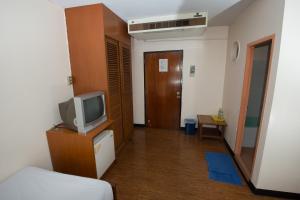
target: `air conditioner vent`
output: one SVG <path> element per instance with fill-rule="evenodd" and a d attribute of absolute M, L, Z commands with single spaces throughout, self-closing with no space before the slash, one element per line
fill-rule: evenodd
<path fill-rule="evenodd" d="M 144 40 L 168 38 L 185 37 L 198 37 L 204 32 L 207 25 L 207 12 L 196 12 L 192 13 L 178 14 L 173 15 L 159 16 L 150 17 L 131 20 L 128 21 L 128 33 L 132 36 L 137 39 L 144 39 Z"/>
<path fill-rule="evenodd" d="M 206 17 L 198 17 L 196 18 L 184 19 L 174 20 L 162 21 L 156 22 L 140 23 L 130 24 L 129 27 L 129 31 L 138 31 L 156 29 L 164 29 L 168 28 L 185 27 L 195 26 L 206 25 Z"/>

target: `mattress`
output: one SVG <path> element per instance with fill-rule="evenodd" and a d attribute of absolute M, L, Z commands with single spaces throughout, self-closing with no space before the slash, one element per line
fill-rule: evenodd
<path fill-rule="evenodd" d="M 0 200 L 113 200 L 113 194 L 112 189 L 110 184 L 104 181 L 76 176 L 63 174 L 55 172 L 49 171 L 34 167 L 27 167 L 17 173 L 6 180 L 0 184 Z"/>

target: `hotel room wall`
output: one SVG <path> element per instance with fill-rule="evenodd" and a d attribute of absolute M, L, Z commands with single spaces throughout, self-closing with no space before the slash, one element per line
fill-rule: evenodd
<path fill-rule="evenodd" d="M 58 109 L 58 103 L 62 101 L 67 100 L 73 95 L 72 86 L 68 86 L 67 81 L 67 76 L 71 75 L 70 68 L 67 41 L 67 36 L 64 13 L 63 9 L 46 0 L 31 0 L 25 1 L 5 0 L 1 1 L 0 12 L 0 22 L 1 26 L 0 37 L 0 86 L 1 90 L 0 107 L 1 134 L 0 135 L 0 180 L 2 180 L 23 167 L 31 165 L 48 169 L 52 168 L 45 131 L 60 121 Z"/>
<path fill-rule="evenodd" d="M 145 110 L 144 87 L 144 62 L 143 53 L 151 51 L 183 50 L 183 68 L 182 97 L 181 120 L 181 126 L 184 126 L 183 120 L 188 117 L 191 118 L 196 118 L 196 114 L 216 114 L 221 106 L 222 107 L 223 90 L 226 56 L 228 27 L 209 27 L 202 36 L 198 38 L 161 40 L 157 41 L 147 41 L 132 39 L 132 54 L 133 94 L 134 116 L 134 123 L 139 124 L 145 124 Z M 190 65 L 196 65 L 195 77 L 190 77 L 189 72 Z"/>
<path fill-rule="evenodd" d="M 282 191 L 284 188 L 282 183 L 286 182 L 285 174 L 281 171 L 271 175 L 278 176 L 278 181 L 273 181 L 265 185 L 259 184 L 259 180 L 262 176 L 261 169 L 262 160 L 266 159 L 264 154 L 265 144 L 272 133 L 268 131 L 269 124 L 272 120 L 271 110 L 272 108 L 274 91 L 279 57 L 282 28 L 282 26 L 285 1 L 279 0 L 256 0 L 244 11 L 241 14 L 229 28 L 228 49 L 225 78 L 223 106 L 228 125 L 225 136 L 226 141 L 229 143 L 230 147 L 234 150 L 236 139 L 236 134 L 240 109 L 241 97 L 246 59 L 247 44 L 270 35 L 275 34 L 275 40 L 268 87 L 266 91 L 267 93 L 261 126 L 261 132 L 257 149 L 256 159 L 254 165 L 251 180 L 256 187 L 264 189 L 279 189 L 281 184 Z M 237 40 L 241 43 L 239 59 L 234 63 L 230 58 L 230 54 L 232 50 L 233 42 Z M 283 164 L 281 160 L 277 158 L 277 166 Z"/>
<path fill-rule="evenodd" d="M 299 132 L 300 128 L 299 118 L 300 108 L 300 81 L 299 77 L 300 71 L 299 67 L 300 63 L 299 49 L 300 43 L 299 37 L 300 33 L 300 23 L 299 19 L 300 15 L 299 11 L 300 7 L 300 1 L 290 0 L 285 0 L 283 24 L 280 50 L 274 95 L 272 105 L 272 109 L 270 113 L 270 119 L 266 136 L 266 141 L 264 147 L 263 158 L 261 162 L 260 170 L 257 182 L 257 187 L 265 189 L 269 189 L 288 192 L 300 193 L 300 175 L 299 171 L 300 167 L 300 144 L 299 146 L 300 136 Z"/>

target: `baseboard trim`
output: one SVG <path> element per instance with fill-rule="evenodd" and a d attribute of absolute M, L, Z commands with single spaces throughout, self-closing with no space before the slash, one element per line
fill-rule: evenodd
<path fill-rule="evenodd" d="M 252 182 L 247 180 L 240 168 L 240 167 L 237 162 L 235 158 L 234 153 L 225 139 L 224 140 L 225 145 L 233 159 L 235 163 L 242 175 L 245 181 L 249 187 L 253 194 L 254 193 L 256 195 L 260 195 L 276 197 L 288 199 L 300 199 L 300 194 L 298 193 L 294 193 L 279 191 L 269 190 L 256 188 Z"/>
<path fill-rule="evenodd" d="M 289 199 L 300 199 L 300 193 L 295 193 L 279 191 L 263 189 L 256 188 L 250 180 L 248 184 L 251 190 L 254 194 L 259 195 L 269 196 L 282 198 Z"/>
<path fill-rule="evenodd" d="M 146 125 L 144 124 L 134 124 L 134 127 L 146 127 Z"/>
<path fill-rule="evenodd" d="M 230 146 L 224 138 L 224 142 L 226 147 L 235 163 L 238 168 L 238 171 L 239 169 L 241 176 L 242 174 L 244 181 L 248 184 L 249 188 L 250 186 L 248 182 L 246 177 L 242 171 L 242 170 L 239 165 L 236 159 L 235 158 L 234 152 L 233 151 Z"/>
<path fill-rule="evenodd" d="M 226 140 L 227 139 L 223 139 L 226 147 L 227 149 L 230 153 L 232 157 L 234 157 L 234 153 L 232 149 L 230 147 Z"/>
<path fill-rule="evenodd" d="M 134 124 L 134 127 L 146 127 L 146 125 L 144 124 Z M 185 127 L 181 127 L 178 129 L 185 131 Z M 194 129 L 197 131 L 197 128 Z"/>
<path fill-rule="evenodd" d="M 180 130 L 186 130 L 186 128 L 181 126 L 180 125 Z M 195 131 L 197 131 L 199 129 L 195 127 Z"/>

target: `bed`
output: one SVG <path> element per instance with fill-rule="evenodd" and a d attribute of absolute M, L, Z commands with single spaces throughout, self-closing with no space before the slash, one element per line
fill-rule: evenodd
<path fill-rule="evenodd" d="M 111 185 L 107 182 L 95 179 L 87 178 L 76 176 L 63 174 L 42 169 L 34 167 L 27 167 L 18 172 L 0 184 L 0 199 L 7 200 L 76 200 L 112 200 L 114 199 Z"/>

